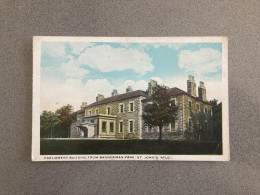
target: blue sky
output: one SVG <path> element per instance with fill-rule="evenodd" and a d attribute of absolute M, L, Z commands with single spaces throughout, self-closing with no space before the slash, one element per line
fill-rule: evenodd
<path fill-rule="evenodd" d="M 83 101 L 91 103 L 95 100 L 95 96 L 99 93 L 103 93 L 107 98 L 115 87 L 120 93 L 124 93 L 126 85 L 132 85 L 135 91 L 139 89 L 145 90 L 151 78 L 170 87 L 178 87 L 186 91 L 186 81 L 189 74 L 194 76 L 198 86 L 200 80 L 204 81 L 207 89 L 207 95 L 209 100 L 214 98 L 222 100 L 220 91 L 215 89 L 221 84 L 222 66 L 222 43 L 130 43 L 82 42 L 42 42 L 41 65 L 41 110 L 54 110 L 64 104 L 71 103 L 77 110 Z"/>

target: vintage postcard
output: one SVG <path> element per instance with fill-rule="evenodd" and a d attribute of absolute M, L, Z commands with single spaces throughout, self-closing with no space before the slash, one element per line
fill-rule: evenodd
<path fill-rule="evenodd" d="M 32 144 L 32 161 L 103 161 L 107 160 L 156 161 L 229 161 L 230 156 L 229 147 L 228 86 L 228 42 L 227 37 L 55 37 L 35 36 L 33 40 L 33 99 Z"/>

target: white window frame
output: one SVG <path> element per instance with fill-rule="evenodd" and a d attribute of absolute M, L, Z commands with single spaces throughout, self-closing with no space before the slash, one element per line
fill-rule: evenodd
<path fill-rule="evenodd" d="M 134 112 L 135 110 L 134 105 L 134 101 L 130 101 L 129 104 L 129 112 Z M 131 111 L 131 103 L 133 103 L 133 111 Z"/>
<path fill-rule="evenodd" d="M 107 115 L 111 115 L 111 106 L 107 106 L 106 109 L 106 113 Z M 108 108 L 110 108 L 110 113 L 108 113 Z"/>
<path fill-rule="evenodd" d="M 109 133 L 113 133 L 115 132 L 115 122 L 113 121 L 109 121 Z M 113 131 L 111 132 L 110 130 L 110 126 L 112 122 L 113 124 Z"/>
<path fill-rule="evenodd" d="M 134 120 L 133 119 L 129 119 L 128 122 L 128 132 L 131 133 L 133 133 L 134 131 Z M 133 131 L 131 132 L 130 129 L 130 122 L 133 122 Z"/>
<path fill-rule="evenodd" d="M 125 107 L 124 104 L 125 103 L 120 103 L 119 106 L 119 113 L 124 113 L 125 108 L 124 107 Z M 123 111 L 124 112 L 121 112 L 121 106 L 123 106 Z"/>
<path fill-rule="evenodd" d="M 124 127 L 123 120 L 120 120 L 119 123 L 119 129 L 118 127 L 119 131 L 117 132 L 122 133 L 124 132 Z M 120 128 L 120 127 L 120 123 L 122 123 L 122 132 Z"/>
<path fill-rule="evenodd" d="M 108 133 L 107 129 L 107 121 L 103 120 L 101 122 L 101 132 L 103 133 Z M 105 128 L 106 126 L 105 131 L 105 132 L 103 130 L 103 122 L 105 122 L 106 124 Z"/>

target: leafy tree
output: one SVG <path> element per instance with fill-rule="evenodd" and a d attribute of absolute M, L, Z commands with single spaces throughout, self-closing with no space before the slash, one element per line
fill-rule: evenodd
<path fill-rule="evenodd" d="M 172 122 L 175 121 L 175 116 L 176 118 L 178 108 L 175 105 L 171 100 L 171 96 L 167 93 L 167 88 L 164 86 L 157 85 L 154 90 L 154 92 L 151 96 L 151 102 L 147 103 L 144 107 L 144 113 L 142 116 L 143 119 L 145 124 L 150 127 L 154 127 L 158 126 L 159 128 L 159 140 L 163 139 L 162 138 L 162 128 Z"/>
<path fill-rule="evenodd" d="M 222 102 L 218 103 L 218 100 L 215 99 L 209 102 L 211 103 L 213 107 L 212 106 L 213 120 L 213 134 L 214 138 L 218 141 L 222 141 Z"/>
<path fill-rule="evenodd" d="M 59 120 L 58 116 L 54 113 L 50 111 L 45 111 L 47 110 L 43 111 L 41 116 L 40 117 L 40 137 L 43 138 L 53 137 L 58 128 Z"/>
<path fill-rule="evenodd" d="M 40 117 L 40 134 L 41 138 L 47 138 L 52 137 L 50 138 L 57 137 L 69 137 L 70 135 L 70 126 L 73 121 L 75 121 L 76 113 L 73 113 L 73 107 L 70 105 L 66 105 L 56 110 L 55 113 L 50 111 L 43 111 Z"/>
<path fill-rule="evenodd" d="M 72 106 L 68 104 L 68 105 L 62 107 L 56 110 L 55 114 L 58 116 L 59 120 L 59 124 L 58 124 L 60 128 L 60 137 L 69 137 L 70 133 L 70 126 L 73 121 L 75 121 L 76 113 L 73 113 L 73 108 Z"/>
<path fill-rule="evenodd" d="M 194 138 L 200 141 L 203 138 L 208 140 L 211 136 L 212 128 L 212 118 L 211 113 L 197 112 L 199 113 L 193 114 L 195 113 L 191 113 L 192 130 Z"/>

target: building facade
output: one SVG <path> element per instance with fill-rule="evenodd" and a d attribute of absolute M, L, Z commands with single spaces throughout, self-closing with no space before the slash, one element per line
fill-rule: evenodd
<path fill-rule="evenodd" d="M 100 138 L 125 139 L 157 139 L 159 136 L 159 127 L 150 128 L 144 124 L 142 117 L 144 106 L 151 101 L 150 96 L 154 93 L 154 88 L 158 83 L 152 79 L 148 86 L 147 93 L 141 90 L 133 91 L 130 86 L 126 89 L 126 93 L 120 94 L 115 90 L 111 93 L 111 97 L 105 98 L 100 93 L 96 98 L 96 102 L 89 105 L 84 104 L 81 110 L 77 112 L 77 121 L 71 125 L 71 137 Z M 195 114 L 201 112 L 211 114 L 212 106 L 206 99 L 206 88 L 203 82 L 200 82 L 200 86 L 198 88 L 198 98 L 196 95 L 196 83 L 193 76 L 189 76 L 187 83 L 187 92 L 184 91 L 178 88 L 169 88 L 166 90 L 178 108 L 176 120 L 163 128 L 162 139 L 184 139 L 184 133 L 187 131 L 192 131 L 192 113 Z"/>

